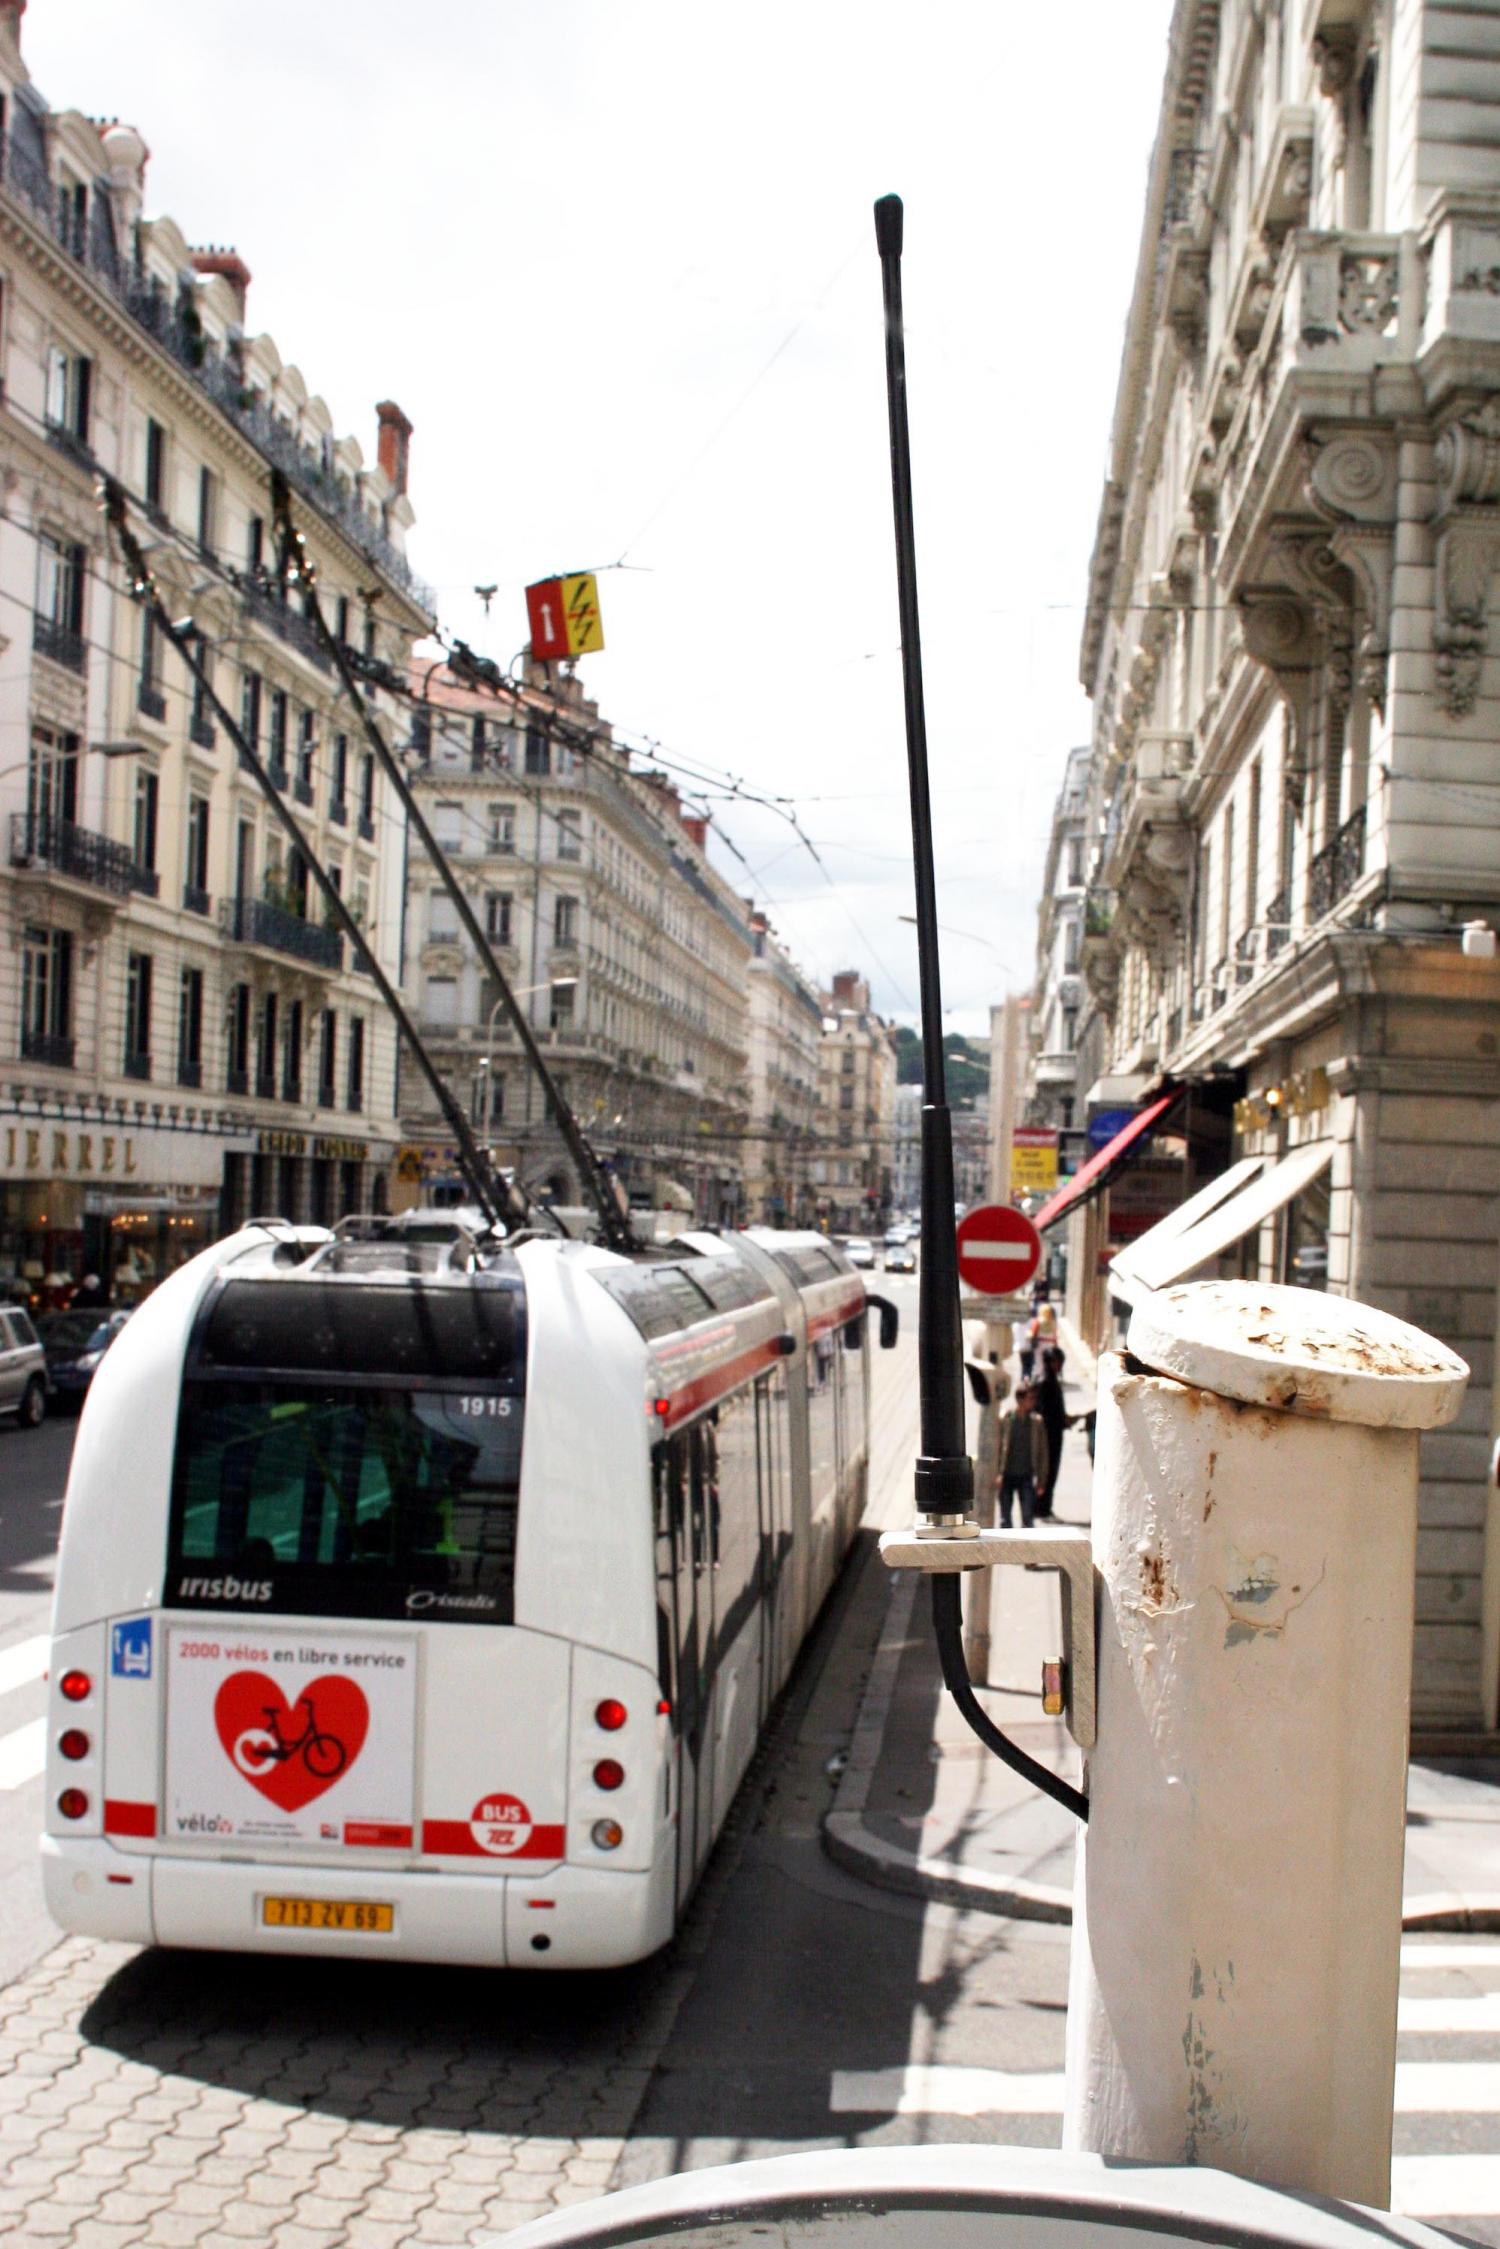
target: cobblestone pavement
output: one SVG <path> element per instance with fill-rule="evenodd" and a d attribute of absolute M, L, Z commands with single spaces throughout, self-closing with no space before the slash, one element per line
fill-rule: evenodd
<path fill-rule="evenodd" d="M 588 1976 L 501 1978 L 440 1969 L 390 1968 L 377 1977 L 352 1964 L 152 1952 L 76 1939 L 65 1942 L 5 1994 L 0 2019 L 0 2238 L 28 2245 L 67 2244 L 69 2249 L 227 2249 L 274 2243 L 276 2249 L 395 2249 L 396 2244 L 462 2244 L 605 2189 L 689 1974 L 673 1952 L 635 1969 Z"/>

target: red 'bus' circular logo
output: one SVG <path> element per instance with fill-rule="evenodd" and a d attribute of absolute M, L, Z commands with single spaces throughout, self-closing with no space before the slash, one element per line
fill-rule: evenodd
<path fill-rule="evenodd" d="M 531 1815 L 524 1802 L 508 1792 L 497 1792 L 482 1799 L 474 1808 L 471 1818 L 471 1833 L 478 1848 L 487 1854 L 501 1856 L 513 1855 L 524 1849 L 532 1833 Z"/>

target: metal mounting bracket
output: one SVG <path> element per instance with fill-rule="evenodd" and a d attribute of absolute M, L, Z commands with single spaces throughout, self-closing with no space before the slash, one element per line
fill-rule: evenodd
<path fill-rule="evenodd" d="M 919 1535 L 913 1530 L 889 1530 L 879 1539 L 881 1558 L 888 1568 L 938 1573 L 1006 1565 L 1058 1570 L 1062 1577 L 1062 1621 L 1066 1678 L 1065 1722 L 1080 1750 L 1092 1749 L 1096 1730 L 1095 1681 L 1095 1575 L 1090 1534 L 1086 1529 L 1053 1525 L 1026 1530 L 987 1528 L 966 1536 Z"/>

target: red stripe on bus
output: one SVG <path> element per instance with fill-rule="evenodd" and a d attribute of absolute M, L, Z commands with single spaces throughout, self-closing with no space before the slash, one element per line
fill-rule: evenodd
<path fill-rule="evenodd" d="M 429 1855 L 479 1857 L 497 1865 L 513 1859 L 561 1859 L 565 1848 L 565 1827 L 561 1824 L 535 1826 L 524 1845 L 516 1851 L 500 1854 L 486 1851 L 476 1839 L 469 1821 L 430 1820 L 422 1824 L 422 1851 Z"/>
<path fill-rule="evenodd" d="M 776 1363 L 781 1356 L 777 1339 L 771 1339 L 746 1351 L 670 1393 L 665 1426 L 673 1428 L 718 1400 L 763 1369 Z"/>
<path fill-rule="evenodd" d="M 104 1833 L 149 1838 L 155 1838 L 157 1817 L 155 1804 L 106 1799 L 104 1810 Z"/>
<path fill-rule="evenodd" d="M 808 1331 L 810 1338 L 845 1324 L 851 1319 L 859 1316 L 865 1309 L 866 1300 L 862 1291 L 858 1298 L 850 1298 L 839 1308 L 816 1319 L 809 1318 Z"/>
<path fill-rule="evenodd" d="M 369 1822 L 345 1822 L 343 1837 L 344 1845 L 384 1848 L 410 1848 L 413 1841 L 412 1826 Z"/>

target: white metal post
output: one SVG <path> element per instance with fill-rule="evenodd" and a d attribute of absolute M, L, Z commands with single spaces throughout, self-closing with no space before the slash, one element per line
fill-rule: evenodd
<path fill-rule="evenodd" d="M 1246 1282 L 1201 1282 L 1150 1295 L 1132 1316 L 1127 1353 L 1100 1362 L 1093 1548 L 1099 1579 L 1097 1743 L 1088 1761 L 1089 1820 L 1077 1866 L 1063 2145 L 1117 2157 L 1210 2165 L 1287 2188 L 1386 2206 L 1389 2190 L 1414 1581 L 1418 1433 L 1457 1414 L 1469 1370 L 1442 1344 L 1376 1310 L 1308 1291 Z"/>

